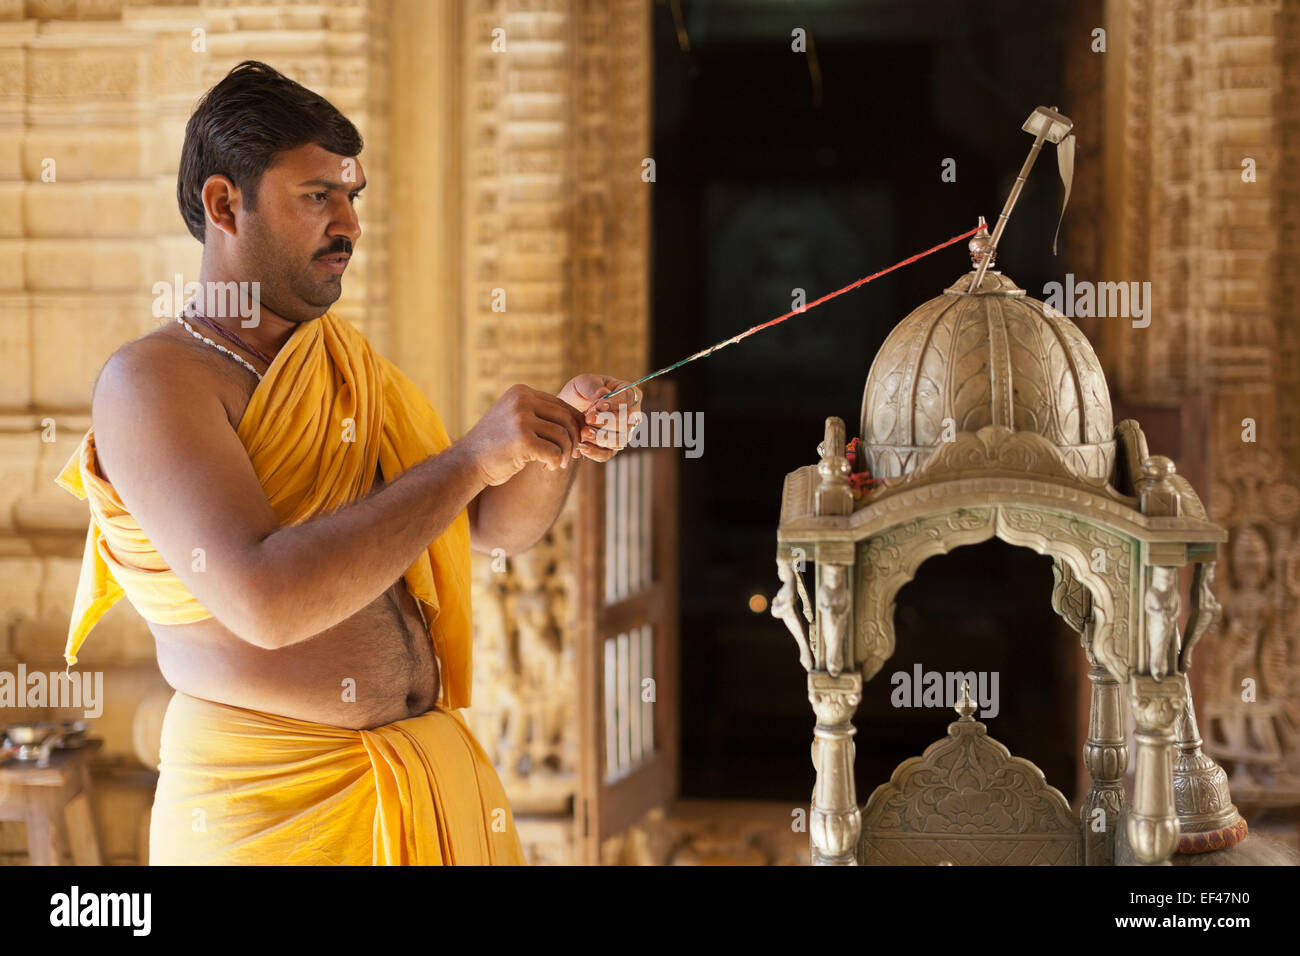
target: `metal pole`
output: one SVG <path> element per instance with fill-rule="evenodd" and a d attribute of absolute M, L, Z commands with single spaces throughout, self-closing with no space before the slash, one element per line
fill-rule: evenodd
<path fill-rule="evenodd" d="M 1010 214 L 1020 194 L 1028 174 L 1033 166 L 1045 140 L 1046 132 L 1038 134 L 1007 199 L 993 231 L 989 250 L 979 265 L 968 292 L 973 293 L 980 286 L 987 268 L 995 255 L 998 243 Z"/>

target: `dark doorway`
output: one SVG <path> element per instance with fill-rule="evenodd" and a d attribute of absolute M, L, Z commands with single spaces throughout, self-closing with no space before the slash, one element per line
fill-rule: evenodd
<path fill-rule="evenodd" d="M 655 5 L 653 366 L 657 368 L 793 308 L 797 288 L 810 300 L 971 228 L 980 214 L 994 221 L 1032 140 L 1019 127 L 1037 104 L 1071 108 L 1063 94 L 1060 41 L 1066 0 L 970 3 L 953 0 L 881 0 L 781 4 L 680 0 L 682 40 L 669 3 Z M 704 455 L 681 461 L 682 796 L 807 801 L 814 777 L 808 754 L 813 719 L 793 642 L 784 626 L 750 601 L 776 593 L 775 534 L 783 478 L 791 469 L 814 462 L 826 415 L 839 415 L 856 435 L 862 390 L 872 359 L 888 332 L 912 309 L 936 295 L 970 267 L 964 246 L 956 246 L 673 373 L 682 411 L 704 413 Z M 979 593 L 983 627 L 999 627 L 1014 600 L 1013 622 L 1051 595 L 1031 552 L 1009 549 L 992 564 L 954 554 L 906 595 L 924 623 L 967 587 Z M 1050 246 L 1061 194 L 1053 162 L 1038 163 L 1000 248 L 999 265 L 1032 295 L 1057 274 Z M 865 786 L 942 733 L 949 717 L 925 714 L 916 735 L 879 736 L 864 724 L 857 755 Z M 1010 701 L 1022 699 L 1003 684 L 1008 704 L 990 730 L 1030 759 L 1049 759 L 1051 749 L 1017 737 Z M 947 620 L 919 638 L 927 668 L 958 647 L 962 638 Z M 982 655 L 962 666 L 1007 671 L 1011 664 Z M 812 36 L 805 54 L 791 50 L 795 27 Z M 956 183 L 940 178 L 945 158 L 956 161 Z M 1052 782 L 1070 795 L 1066 779 L 1043 767 Z M 1029 654 L 1007 634 L 1008 654 Z M 888 704 L 889 684 L 870 686 Z M 1052 646 L 1046 635 L 1035 636 L 1034 647 Z"/>
<path fill-rule="evenodd" d="M 896 652 L 878 675 L 865 686 L 855 723 L 858 730 L 856 772 L 860 802 L 865 803 L 874 787 L 887 781 L 897 764 L 941 737 L 957 714 L 949 705 L 933 707 L 922 689 L 931 684 L 930 676 L 951 674 L 977 672 L 969 691 L 981 708 L 975 715 L 1013 755 L 1034 761 L 1051 784 L 1072 800 L 1075 794 L 1079 735 L 1076 694 L 1082 649 L 1078 637 L 1050 607 L 1054 581 L 1051 558 L 994 539 L 928 559 L 897 595 L 895 615 Z"/>

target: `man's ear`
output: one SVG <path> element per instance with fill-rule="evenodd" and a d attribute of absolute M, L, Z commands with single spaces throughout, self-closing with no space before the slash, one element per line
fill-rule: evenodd
<path fill-rule="evenodd" d="M 214 174 L 205 181 L 201 194 L 208 227 L 215 227 L 233 237 L 237 234 L 235 217 L 241 207 L 242 197 L 239 188 L 227 177 L 220 174 Z"/>

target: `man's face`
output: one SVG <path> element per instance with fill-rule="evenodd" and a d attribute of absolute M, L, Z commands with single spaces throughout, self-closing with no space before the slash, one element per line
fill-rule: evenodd
<path fill-rule="evenodd" d="M 258 184 L 255 210 L 242 209 L 234 252 L 238 273 L 260 282 L 260 300 L 270 311 L 291 321 L 309 321 L 322 315 L 341 295 L 341 277 L 361 233 L 353 202 L 367 182 L 358 159 L 336 155 L 313 143 L 278 154 Z"/>

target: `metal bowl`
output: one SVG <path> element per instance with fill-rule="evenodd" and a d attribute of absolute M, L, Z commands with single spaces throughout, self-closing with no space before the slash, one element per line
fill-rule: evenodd
<path fill-rule="evenodd" d="M 59 728 L 54 722 L 42 721 L 44 722 L 21 723 L 9 725 L 5 728 L 4 733 L 11 743 L 18 746 L 31 747 L 38 746 L 53 734 L 58 732 Z"/>

